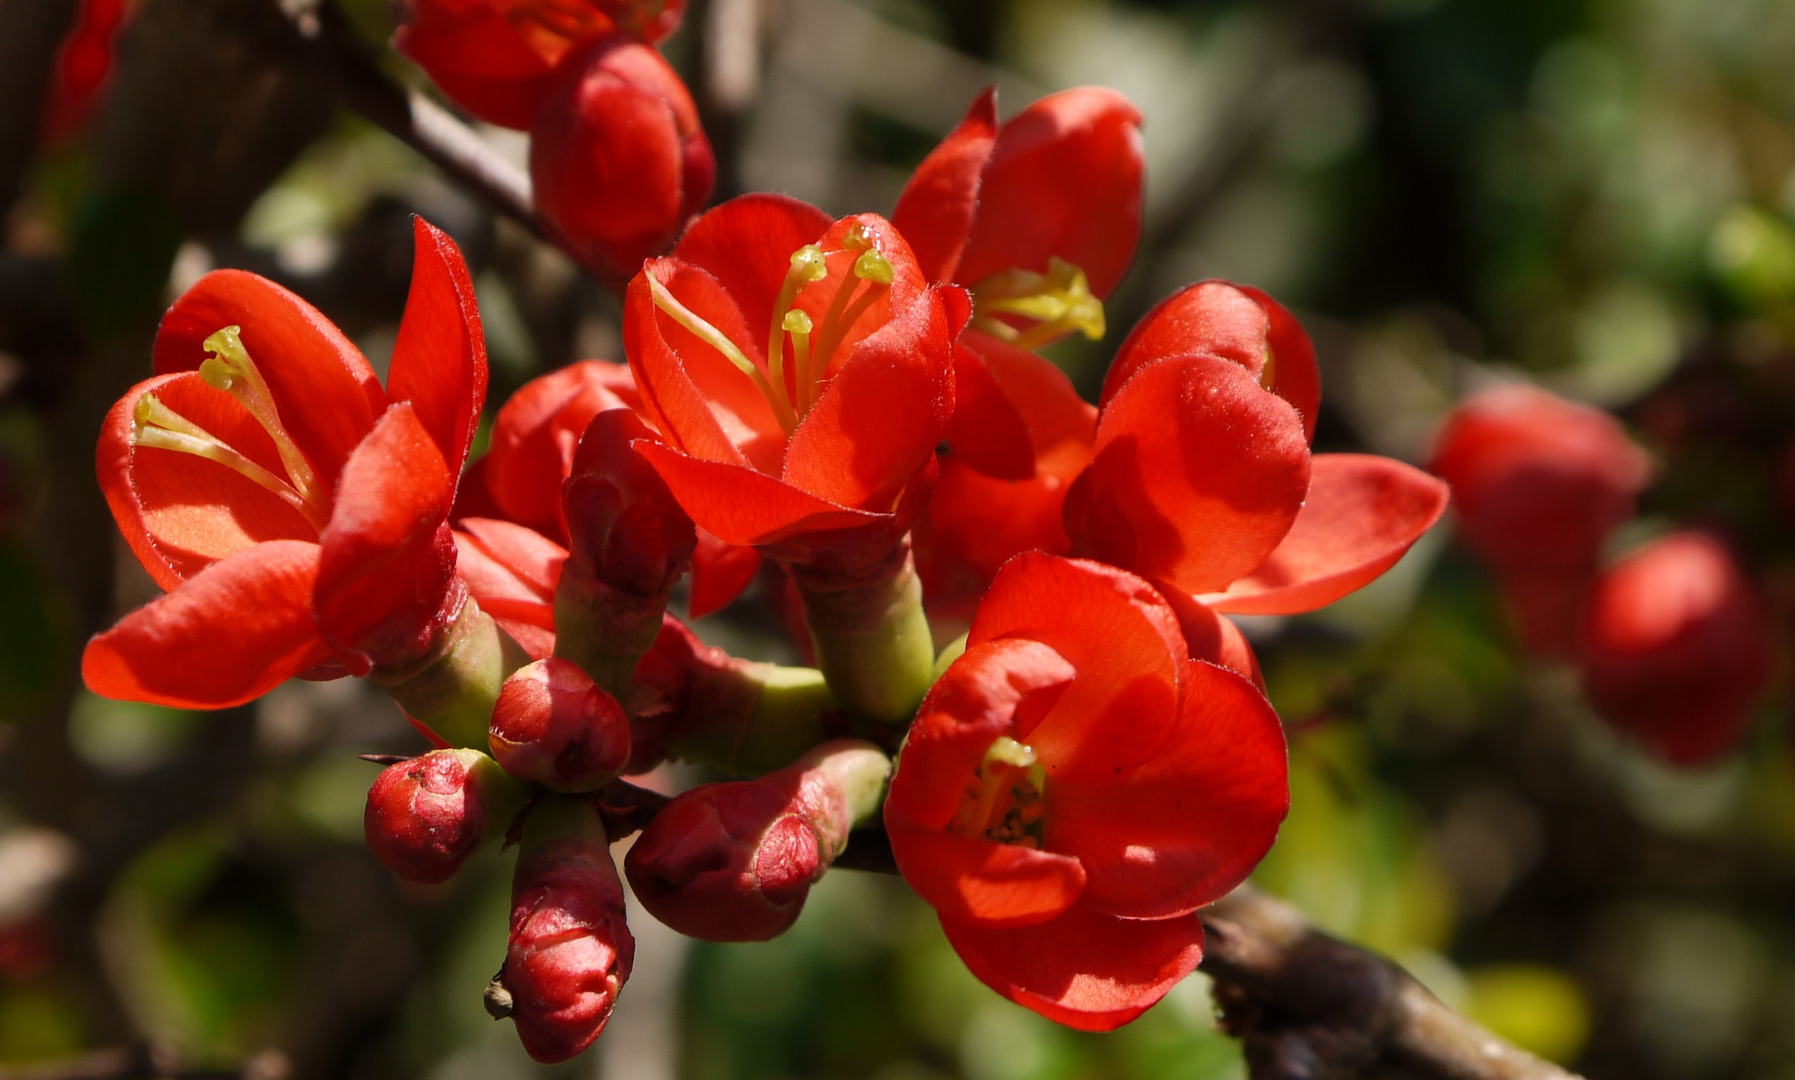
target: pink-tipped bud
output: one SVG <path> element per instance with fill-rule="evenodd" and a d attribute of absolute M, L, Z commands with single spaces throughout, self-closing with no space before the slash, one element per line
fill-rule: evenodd
<path fill-rule="evenodd" d="M 598 815 L 584 800 L 552 798 L 534 807 L 525 828 L 513 885 L 509 943 L 505 963 L 487 996 L 489 1012 L 513 1018 L 525 1049 L 537 1062 L 562 1062 L 585 1050 L 602 1032 L 633 965 L 635 945 L 626 923 L 624 895 Z"/>
<path fill-rule="evenodd" d="M 1707 536 L 1685 532 L 1671 535 L 1637 551 L 1604 570 L 1593 586 L 1584 623 L 1584 686 L 1594 708 L 1611 723 L 1641 741 L 1654 754 L 1675 765 L 1692 766 L 1709 762 L 1737 747 L 1770 674 L 1770 648 L 1762 603 L 1725 548 Z"/>
<path fill-rule="evenodd" d="M 489 742 L 493 758 L 511 775 L 564 793 L 593 792 L 616 777 L 629 758 L 631 745 L 629 724 L 621 705 L 572 661 L 550 658 L 530 663 L 510 676 L 503 685 L 491 719 Z"/>
<path fill-rule="evenodd" d="M 811 887 L 845 849 L 852 826 L 876 813 L 890 770 L 890 760 L 869 743 L 841 740 L 821 745 L 795 764 L 755 780 L 708 784 L 686 791 L 669 803 L 643 831 L 626 858 L 625 870 L 640 902 L 661 922 L 685 935 L 713 941 L 760 941 L 780 935 L 796 921 Z"/>
<path fill-rule="evenodd" d="M 504 830 L 523 802 L 523 788 L 486 755 L 473 749 L 438 749 L 383 769 L 369 791 L 364 818 L 366 841 L 371 852 L 387 868 L 407 881 L 430 885 L 448 880 L 482 841 Z"/>

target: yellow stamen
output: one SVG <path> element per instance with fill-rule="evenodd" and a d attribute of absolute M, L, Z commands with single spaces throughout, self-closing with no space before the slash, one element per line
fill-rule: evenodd
<path fill-rule="evenodd" d="M 676 322 L 715 349 L 752 380 L 772 408 L 777 420 L 788 435 L 796 430 L 797 419 L 783 393 L 775 394 L 766 376 L 726 335 L 686 307 L 650 272 L 644 270 L 655 305 Z"/>
<path fill-rule="evenodd" d="M 791 256 L 789 269 L 775 303 L 768 336 L 767 359 L 771 384 L 786 400 L 788 407 L 797 406 L 793 411 L 802 413 L 803 408 L 805 368 L 802 362 L 794 363 L 794 373 L 797 378 L 797 393 L 787 395 L 784 365 L 785 315 L 803 286 L 827 276 L 826 258 L 820 246 L 812 244 L 801 248 Z"/>
<path fill-rule="evenodd" d="M 1039 845 L 1041 828 L 1045 819 L 1045 808 L 1040 800 L 1047 777 L 1033 749 L 1005 735 L 994 741 L 970 779 L 965 796 L 949 828 L 964 835 L 1034 847 Z"/>
<path fill-rule="evenodd" d="M 190 454 L 225 466 L 269 491 L 294 508 L 320 533 L 328 522 L 328 510 L 313 505 L 294 487 L 167 406 L 151 392 L 140 397 L 133 411 L 133 446 Z"/>
<path fill-rule="evenodd" d="M 804 311 L 794 308 L 786 313 L 781 321 L 782 330 L 791 336 L 794 355 L 794 371 L 798 381 L 799 409 L 806 414 L 815 402 L 815 387 L 810 378 L 810 335 L 813 328 L 812 320 Z"/>
<path fill-rule="evenodd" d="M 894 270 L 890 262 L 875 248 L 869 248 L 856 258 L 850 277 L 844 278 L 832 300 L 815 339 L 813 354 L 824 367 L 810 374 L 809 379 L 813 386 L 822 381 L 828 360 L 860 317 L 876 300 L 887 292 L 894 277 Z M 868 281 L 869 287 L 850 303 L 860 281 Z"/>
<path fill-rule="evenodd" d="M 232 395 L 257 420 L 273 441 L 292 486 L 304 501 L 314 507 L 327 507 L 330 499 L 305 455 L 284 427 L 271 391 L 241 340 L 239 326 L 232 325 L 219 330 L 204 340 L 203 346 L 210 354 L 199 366 L 199 376 L 211 386 Z"/>
<path fill-rule="evenodd" d="M 1082 269 L 1056 257 L 1050 257 L 1047 274 L 1013 268 L 987 277 L 973 287 L 977 312 L 975 327 L 1023 349 L 1034 349 L 1076 329 L 1091 341 L 1103 337 L 1106 326 L 1102 301 L 1092 294 Z M 1035 320 L 1035 325 L 1021 331 L 995 315 L 1007 314 Z"/>

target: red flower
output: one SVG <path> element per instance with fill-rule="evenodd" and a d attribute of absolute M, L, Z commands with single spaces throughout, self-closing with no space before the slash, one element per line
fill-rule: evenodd
<path fill-rule="evenodd" d="M 933 282 L 963 282 L 973 293 L 978 334 L 967 334 L 957 359 L 958 403 L 948 438 L 962 461 L 992 476 L 1023 480 L 1035 475 L 1027 441 L 1018 436 L 1030 403 L 1016 399 L 999 372 L 985 369 L 999 340 L 1028 350 L 1078 329 L 1094 340 L 1104 332 L 1103 303 L 1131 260 L 1141 229 L 1144 164 L 1137 109 L 1111 89 L 1084 87 L 1048 95 L 998 127 L 994 90 L 980 96 L 964 120 L 920 165 L 900 197 L 892 220 L 913 246 L 923 271 Z"/>
<path fill-rule="evenodd" d="M 1544 656 L 1568 656 L 1576 650 L 1575 630 L 1604 542 L 1613 529 L 1633 516 L 1637 495 L 1649 479 L 1649 462 L 1612 416 L 1529 386 L 1515 385 L 1487 391 L 1461 404 L 1447 419 L 1438 434 L 1430 469 L 1454 486 L 1459 534 L 1495 570 L 1529 648 Z"/>
<path fill-rule="evenodd" d="M 465 602 L 446 518 L 486 387 L 485 355 L 472 288 L 459 254 L 445 235 L 419 220 L 414 278 L 385 391 L 357 349 L 313 307 L 266 279 L 231 269 L 206 275 L 175 304 L 163 320 L 155 345 L 156 376 L 132 388 L 107 417 L 98 448 L 98 478 L 125 539 L 150 574 L 168 593 L 92 639 L 83 657 L 83 678 L 96 694 L 184 707 L 215 708 L 249 701 L 288 678 L 332 661 L 353 673 L 402 670 L 428 656 Z"/>
<path fill-rule="evenodd" d="M 59 48 L 42 116 L 42 136 L 47 142 L 58 143 L 71 139 L 84 127 L 102 96 L 114 67 L 115 41 L 129 15 L 125 0 L 81 0 L 75 25 Z"/>
<path fill-rule="evenodd" d="M 965 653 L 931 690 L 907 739 L 884 811 L 894 853 L 904 878 L 936 909 L 950 942 L 975 975 L 1002 994 L 1056 1021 L 1087 1030 L 1108 1030 L 1135 1018 L 1198 964 L 1203 937 L 1195 911 L 1238 885 L 1268 850 L 1289 805 L 1283 732 L 1267 701 L 1249 682 L 1229 671 L 1188 657 L 1176 615 L 1146 581 L 1106 566 L 1031 552 L 1008 563 L 977 610 Z"/>
<path fill-rule="evenodd" d="M 394 45 L 427 72 L 445 94 L 476 117 L 508 127 L 527 129 L 562 57 L 577 45 L 620 29 L 654 43 L 673 33 L 683 14 L 684 0 L 403 0 L 403 23 L 395 34 Z"/>
<path fill-rule="evenodd" d="M 1583 684 L 1599 714 L 1673 765 L 1703 765 L 1736 748 L 1745 734 L 1751 711 L 1769 678 L 1770 657 L 1765 616 L 1758 596 L 1724 548 L 1704 535 L 1684 532 L 1664 538 L 1607 567 L 1595 581 L 1582 625 Z"/>
<path fill-rule="evenodd" d="M 930 465 L 953 405 L 952 341 L 966 318 L 964 295 L 957 289 L 930 288 L 903 238 L 883 219 L 866 214 L 835 221 L 804 203 L 770 194 L 735 199 L 697 219 L 669 258 L 651 260 L 630 284 L 625 304 L 624 341 L 645 407 L 666 443 L 638 443 L 695 523 L 729 544 L 768 545 L 798 537 L 869 525 L 906 527 L 895 519 L 904 492 Z"/>
<path fill-rule="evenodd" d="M 619 283 L 636 272 L 645 257 L 661 253 L 709 196 L 715 175 L 715 162 L 692 99 L 676 72 L 653 47 L 625 34 L 597 40 L 563 65 L 531 124 L 530 165 L 538 215 L 566 248 L 602 278 Z"/>
<path fill-rule="evenodd" d="M 536 661 L 552 655 L 554 647 L 554 599 L 567 553 L 565 548 L 529 528 L 504 520 L 470 517 L 455 522 L 454 540 L 458 551 L 458 572 L 476 602 Z"/>
<path fill-rule="evenodd" d="M 686 935 L 712 941 L 764 941 L 780 935 L 797 920 L 810 889 L 846 847 L 852 827 L 877 813 L 891 767 L 889 759 L 872 745 L 851 739 L 822 744 L 791 765 L 753 780 L 705 784 L 679 794 L 644 829 L 626 857 L 625 870 L 638 899 L 662 923 Z"/>

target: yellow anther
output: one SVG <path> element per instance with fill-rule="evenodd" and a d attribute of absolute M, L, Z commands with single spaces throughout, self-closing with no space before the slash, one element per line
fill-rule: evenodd
<path fill-rule="evenodd" d="M 795 334 L 809 334 L 813 329 L 813 323 L 809 315 L 800 309 L 793 309 L 785 314 L 782 321 L 782 329 L 788 333 Z"/>
<path fill-rule="evenodd" d="M 1102 337 L 1107 329 L 1101 300 L 1091 293 L 1085 274 L 1078 266 L 1051 256 L 1047 273 L 1013 269 L 993 274 L 974 286 L 977 328 L 1025 349 L 1035 348 L 1069 332 L 1078 331 L 1092 341 Z M 1036 324 L 1023 331 L 994 316 L 999 313 L 1033 320 Z"/>
<path fill-rule="evenodd" d="M 982 837 L 1004 843 L 1038 844 L 1040 829 L 1044 826 L 1045 812 L 1042 797 L 1046 782 L 1046 774 L 1033 749 L 1005 735 L 993 741 L 970 779 L 964 796 L 950 828 L 965 835 Z"/>
<path fill-rule="evenodd" d="M 1038 758 L 1032 748 L 1008 736 L 1001 736 L 991 744 L 984 757 L 984 763 L 1000 763 L 1023 769 L 1036 765 Z"/>
<path fill-rule="evenodd" d="M 1275 386 L 1277 370 L 1275 353 L 1268 343 L 1265 352 L 1265 356 L 1259 380 L 1262 386 L 1269 391 Z"/>
<path fill-rule="evenodd" d="M 828 272 L 825 253 L 818 245 L 810 244 L 799 249 L 790 257 L 791 275 L 806 283 L 818 281 L 826 277 Z"/>
<path fill-rule="evenodd" d="M 243 377 L 246 371 L 253 366 L 246 349 L 241 342 L 239 326 L 233 325 L 221 329 L 206 338 L 202 344 L 210 354 L 200 365 L 199 374 L 207 384 L 221 391 L 231 391 Z"/>
<path fill-rule="evenodd" d="M 853 268 L 853 274 L 858 278 L 886 285 L 891 284 L 895 276 L 891 262 L 875 248 L 869 248 L 856 259 Z"/>
<path fill-rule="evenodd" d="M 846 231 L 843 238 L 844 249 L 856 251 L 869 248 L 874 244 L 864 224 L 857 222 Z"/>

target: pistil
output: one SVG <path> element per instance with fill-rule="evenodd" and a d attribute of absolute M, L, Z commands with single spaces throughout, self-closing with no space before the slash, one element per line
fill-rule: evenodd
<path fill-rule="evenodd" d="M 1040 847 L 1045 807 L 1041 801 L 1045 783 L 1045 772 L 1032 748 L 1004 735 L 994 741 L 970 780 L 963 801 L 949 829 L 964 835 L 1032 848 Z"/>

